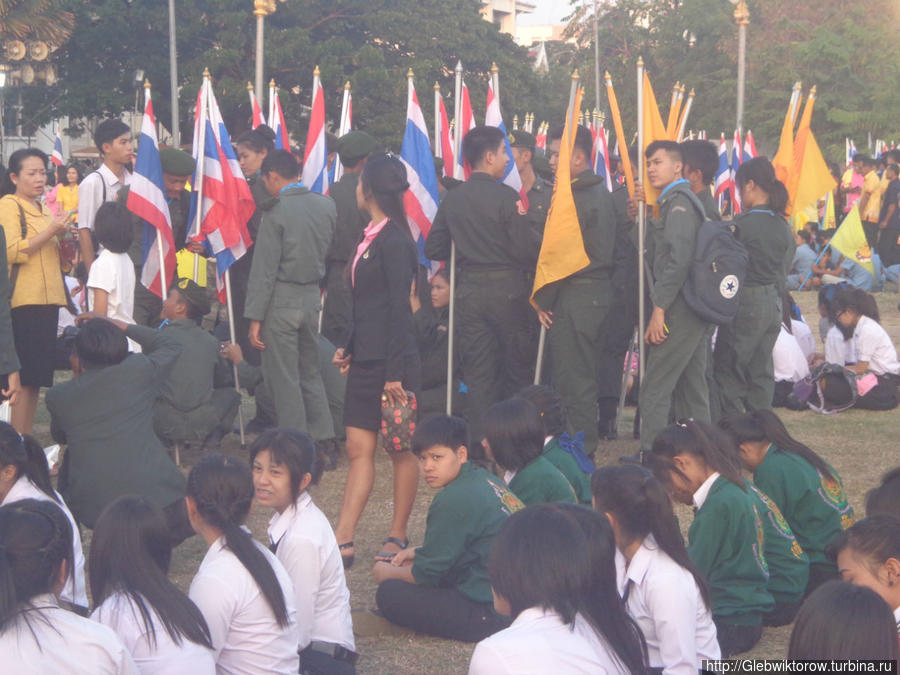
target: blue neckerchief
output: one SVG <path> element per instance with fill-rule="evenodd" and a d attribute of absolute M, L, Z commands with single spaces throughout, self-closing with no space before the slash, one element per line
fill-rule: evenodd
<path fill-rule="evenodd" d="M 756 207 L 744 212 L 749 213 L 756 212 L 765 213 L 775 217 L 775 213 L 770 209 L 760 207 Z"/>
<path fill-rule="evenodd" d="M 301 180 L 293 183 L 286 185 L 279 190 L 279 194 L 281 194 L 288 189 L 305 187 Z"/>
<path fill-rule="evenodd" d="M 159 325 L 157 329 L 157 330 L 161 330 L 170 323 L 168 319 L 164 319 Z"/>
<path fill-rule="evenodd" d="M 592 461 L 584 452 L 584 432 L 580 431 L 575 434 L 574 438 L 570 436 L 568 432 L 564 432 L 557 437 L 557 442 L 562 449 L 573 456 L 581 470 L 590 476 L 594 471 L 595 467 Z"/>
<path fill-rule="evenodd" d="M 680 184 L 684 183 L 689 184 L 689 180 L 683 178 L 675 181 L 671 183 L 662 190 L 659 197 L 661 198 L 667 194 L 671 189 Z"/>

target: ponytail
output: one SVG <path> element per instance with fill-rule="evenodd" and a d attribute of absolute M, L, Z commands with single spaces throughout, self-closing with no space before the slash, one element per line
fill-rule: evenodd
<path fill-rule="evenodd" d="M 403 164 L 393 155 L 387 155 L 367 161 L 360 178 L 363 192 L 372 195 L 379 207 L 390 220 L 399 225 L 405 226 L 407 221 L 404 203 L 404 195 L 409 188 L 406 170 Z M 405 232 L 409 232 L 408 227 L 402 227 Z"/>
<path fill-rule="evenodd" d="M 709 608 L 709 592 L 707 582 L 691 560 L 686 550 L 670 499 L 663 485 L 645 468 L 634 465 L 614 466 L 600 468 L 592 475 L 591 486 L 597 511 L 611 513 L 623 535 L 632 542 L 646 538 L 648 534 L 652 535 L 657 545 L 666 555 L 692 575 L 705 604 Z"/>
<path fill-rule="evenodd" d="M 289 624 L 284 593 L 273 569 L 248 532 L 240 528 L 250 511 L 253 495 L 252 476 L 246 463 L 220 455 L 210 455 L 201 459 L 190 472 L 187 483 L 187 495 L 195 502 L 197 512 L 206 523 L 222 531 L 226 547 L 230 549 L 251 575 L 271 608 L 279 626 L 284 627 Z"/>
<path fill-rule="evenodd" d="M 789 195 L 785 186 L 776 176 L 773 166 L 767 157 L 760 156 L 751 159 L 740 165 L 735 177 L 738 188 L 742 189 L 750 179 L 768 195 L 768 202 L 771 209 L 777 214 L 782 215 L 786 213 L 789 199 Z"/>
<path fill-rule="evenodd" d="M 46 457 L 40 444 L 30 435 L 22 436 L 8 423 L 0 422 L 0 465 L 14 465 L 17 470 L 17 478 L 22 476 L 26 478 L 55 502 L 59 503 L 59 499 L 52 486 Z"/>
<path fill-rule="evenodd" d="M 670 474 L 674 472 L 686 478 L 673 462 L 673 458 L 682 454 L 688 454 L 698 457 L 704 461 L 707 467 L 720 474 L 746 492 L 737 451 L 731 449 L 731 441 L 717 429 L 706 423 L 692 420 L 682 420 L 663 429 L 654 440 L 649 458 L 650 467 L 656 477 L 665 484 L 669 482 Z"/>
<path fill-rule="evenodd" d="M 767 442 L 801 457 L 821 474 L 830 480 L 837 480 L 837 476 L 824 460 L 807 446 L 791 436 L 778 416 L 773 412 L 766 410 L 756 410 L 749 413 L 738 415 L 729 415 L 720 420 L 718 424 L 720 429 L 730 437 L 735 445 L 739 446 L 746 442 Z"/>

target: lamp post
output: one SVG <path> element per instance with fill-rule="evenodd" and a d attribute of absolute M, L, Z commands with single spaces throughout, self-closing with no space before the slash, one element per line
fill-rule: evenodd
<path fill-rule="evenodd" d="M 256 18 L 256 43 L 255 66 L 255 90 L 259 92 L 263 92 L 264 52 L 264 21 L 265 17 L 275 12 L 275 4 L 274 0 L 254 0 L 254 11 L 253 13 Z"/>
<path fill-rule="evenodd" d="M 746 37 L 747 27 L 750 22 L 750 14 L 745 0 L 729 0 L 736 5 L 733 15 L 738 26 L 738 71 L 736 117 L 736 129 L 742 133 L 744 109 L 745 77 L 746 55 Z"/>

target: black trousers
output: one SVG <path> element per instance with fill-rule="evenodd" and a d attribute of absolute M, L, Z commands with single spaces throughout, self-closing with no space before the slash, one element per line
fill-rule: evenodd
<path fill-rule="evenodd" d="M 376 593 L 376 602 L 383 615 L 393 623 L 430 635 L 467 642 L 477 642 L 510 625 L 510 618 L 496 614 L 490 604 L 474 602 L 455 589 L 421 586 L 396 579 L 389 579 L 380 584 Z"/>
<path fill-rule="evenodd" d="M 762 632 L 762 625 L 751 626 L 730 624 L 723 622 L 721 618 L 714 617 L 714 621 L 717 631 L 717 637 L 720 647 L 722 659 L 726 659 L 734 655 L 748 651 L 759 642 Z"/>
<path fill-rule="evenodd" d="M 303 675 L 356 675 L 356 670 L 355 665 L 335 659 L 334 657 L 319 651 L 309 648 L 300 651 L 300 673 Z"/>
<path fill-rule="evenodd" d="M 793 622 L 802 604 L 802 599 L 794 602 L 784 602 L 780 603 L 776 602 L 774 609 L 763 617 L 763 626 L 775 627 L 784 626 Z"/>

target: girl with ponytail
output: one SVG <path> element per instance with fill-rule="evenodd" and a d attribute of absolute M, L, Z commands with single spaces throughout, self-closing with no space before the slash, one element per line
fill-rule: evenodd
<path fill-rule="evenodd" d="M 67 581 L 60 595 L 60 603 L 86 617 L 88 609 L 84 569 L 85 560 L 78 526 L 61 496 L 52 488 L 46 456 L 40 444 L 31 435 L 22 436 L 8 423 L 0 422 L 0 507 L 27 499 L 54 502 L 66 516 L 71 532 L 74 553 L 72 563 L 69 567 Z"/>
<path fill-rule="evenodd" d="M 629 616 L 637 622 L 647 642 L 650 667 L 668 673 L 696 674 L 704 659 L 719 659 L 721 654 L 712 617 L 707 583 L 690 558 L 684 545 L 671 503 L 663 485 L 645 468 L 635 465 L 601 467 L 591 478 L 594 509 L 605 515 L 612 527 L 617 550 L 616 565 L 618 588 Z"/>
<path fill-rule="evenodd" d="M 0 638 L 3 673 L 65 673 L 73 675 L 138 675 L 135 664 L 117 636 L 108 628 L 60 607 L 58 597 L 65 585 L 72 562 L 72 533 L 69 521 L 58 505 L 47 500 L 25 499 L 0 507 Z"/>
<path fill-rule="evenodd" d="M 752 473 L 755 485 L 775 502 L 810 560 L 810 571 L 806 594 L 810 593 L 818 586 L 837 575 L 837 568 L 826 554 L 826 547 L 832 539 L 854 523 L 854 515 L 843 488 L 840 476 L 826 461 L 800 441 L 791 436 L 777 415 L 767 410 L 760 410 L 741 415 L 727 416 L 717 423 L 738 448 L 741 464 Z"/>
<path fill-rule="evenodd" d="M 218 672 L 257 672 L 295 674 L 299 668 L 297 649 L 299 639 L 293 586 L 283 566 L 269 550 L 253 540 L 248 530 L 242 527 L 250 510 L 254 492 L 251 474 L 247 463 L 220 455 L 209 455 L 200 460 L 190 472 L 187 483 L 186 503 L 191 525 L 206 542 L 209 548 L 190 586 L 189 596 L 200 609 L 209 628 Z"/>
<path fill-rule="evenodd" d="M 735 177 L 741 197 L 743 212 L 733 220 L 737 235 L 747 251 L 749 258 L 745 279 L 739 289 L 740 305 L 736 316 L 730 324 L 720 326 L 714 354 L 714 375 L 722 414 L 740 413 L 753 409 L 771 409 L 775 384 L 772 352 L 781 327 L 781 294 L 793 257 L 795 245 L 788 225 L 783 216 L 787 205 L 787 192 L 784 185 L 776 178 L 773 166 L 766 157 L 756 157 L 742 164 Z"/>

